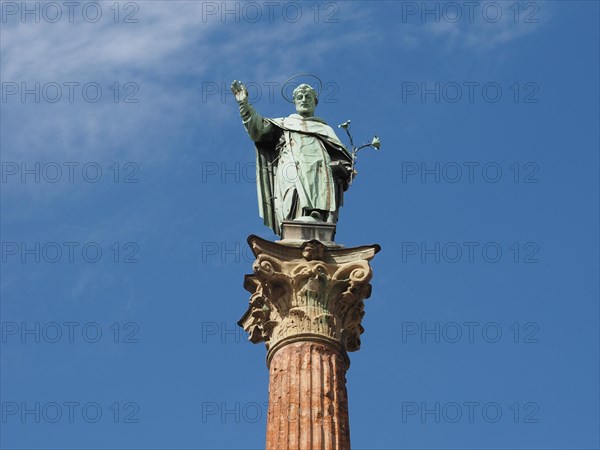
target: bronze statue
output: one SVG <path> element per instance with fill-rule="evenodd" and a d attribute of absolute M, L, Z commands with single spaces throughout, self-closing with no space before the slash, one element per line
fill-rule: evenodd
<path fill-rule="evenodd" d="M 240 113 L 245 128 L 256 147 L 257 169 L 257 189 L 260 215 L 275 234 L 280 235 L 283 221 L 325 222 L 333 224 L 337 222 L 340 208 L 343 204 L 343 194 L 348 188 L 355 174 L 354 163 L 356 151 L 366 146 L 380 147 L 378 139 L 350 152 L 340 141 L 331 127 L 323 120 L 313 115 L 318 102 L 316 91 L 309 84 L 301 84 L 292 92 L 297 113 L 283 118 L 264 118 L 249 104 L 247 90 L 241 82 L 233 81 L 231 88 L 240 107 Z M 349 121 L 339 127 L 347 129 Z"/>

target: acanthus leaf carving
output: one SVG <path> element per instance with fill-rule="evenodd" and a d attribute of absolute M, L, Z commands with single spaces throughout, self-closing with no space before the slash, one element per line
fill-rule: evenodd
<path fill-rule="evenodd" d="M 361 324 L 364 313 L 364 300 L 370 297 L 372 272 L 369 261 L 380 248 L 375 246 L 352 249 L 328 247 L 317 241 L 309 241 L 300 249 L 250 236 L 249 241 L 257 259 L 253 265 L 253 274 L 246 276 L 245 288 L 252 293 L 248 310 L 239 323 L 249 334 L 249 340 L 254 343 L 264 341 L 268 349 L 281 340 L 299 335 L 306 336 L 316 336 L 336 341 L 348 351 L 357 351 L 360 347 L 360 336 L 364 330 Z"/>

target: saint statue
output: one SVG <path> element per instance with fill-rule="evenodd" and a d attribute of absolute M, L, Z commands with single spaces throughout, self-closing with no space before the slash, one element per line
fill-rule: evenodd
<path fill-rule="evenodd" d="M 234 81 L 231 88 L 239 105 L 240 113 L 244 126 L 256 148 L 257 187 L 259 212 L 264 221 L 276 234 L 281 236 L 282 222 L 287 221 L 304 221 L 336 223 L 338 219 L 339 209 L 343 204 L 343 194 L 349 187 L 353 173 L 353 156 L 340 141 L 331 127 L 323 120 L 313 115 L 318 102 L 316 91 L 309 84 L 301 84 L 293 90 L 293 98 L 297 113 L 283 118 L 263 118 L 249 103 L 247 90 L 241 82 Z"/>

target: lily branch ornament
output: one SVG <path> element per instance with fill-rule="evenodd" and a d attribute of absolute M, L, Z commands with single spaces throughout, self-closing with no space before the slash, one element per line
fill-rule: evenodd
<path fill-rule="evenodd" d="M 351 172 L 349 184 L 351 185 L 356 172 L 354 167 L 357 159 L 357 155 L 358 151 L 364 148 L 371 147 L 375 149 L 375 150 L 379 150 L 381 146 L 379 136 L 375 135 L 370 143 L 366 143 L 357 147 L 355 145 L 351 134 L 349 129 L 351 121 L 349 120 L 337 126 L 345 130 L 349 138 L 351 148 L 352 148 L 351 152 L 352 158 Z"/>

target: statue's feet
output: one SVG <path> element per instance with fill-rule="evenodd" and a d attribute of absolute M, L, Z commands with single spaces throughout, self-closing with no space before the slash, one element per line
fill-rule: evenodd
<path fill-rule="evenodd" d="M 323 218 L 319 211 L 315 210 L 313 210 L 310 214 L 310 216 L 314 219 L 319 221 L 323 221 Z"/>

